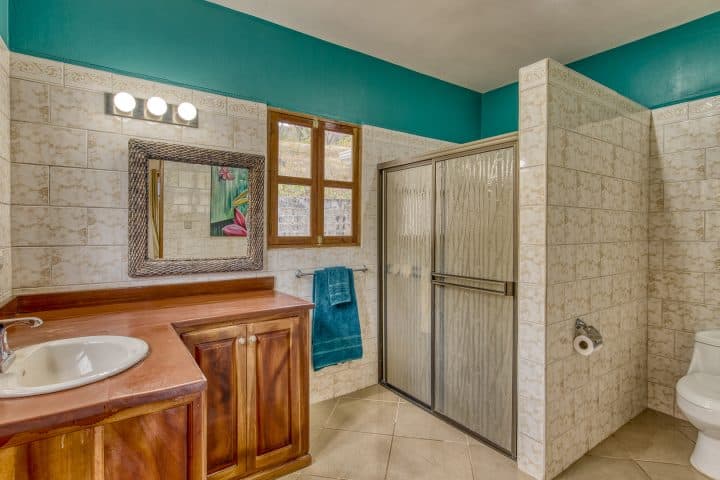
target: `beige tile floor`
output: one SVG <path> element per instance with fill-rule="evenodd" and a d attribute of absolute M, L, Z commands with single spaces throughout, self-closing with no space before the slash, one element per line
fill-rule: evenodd
<path fill-rule="evenodd" d="M 529 480 L 528 476 L 519 471 L 512 460 L 473 439 L 380 386 L 376 385 L 355 393 L 311 406 L 311 451 L 313 464 L 300 472 L 287 476 L 284 480 Z M 690 467 L 688 462 L 696 433 L 689 424 L 652 411 L 646 411 L 595 448 L 558 478 L 565 480 L 625 479 L 630 480 L 694 480 L 707 479 Z"/>
<path fill-rule="evenodd" d="M 708 478 L 693 469 L 688 463 L 698 432 L 688 423 L 651 410 L 647 410 L 625 425 L 564 472 L 558 479 L 567 480 L 621 479 L 634 480 L 704 480 Z"/>

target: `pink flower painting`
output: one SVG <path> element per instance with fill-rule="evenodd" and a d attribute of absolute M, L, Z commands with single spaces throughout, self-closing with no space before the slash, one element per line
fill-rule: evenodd
<path fill-rule="evenodd" d="M 234 212 L 234 223 L 223 227 L 222 231 L 225 236 L 232 236 L 247 237 L 247 229 L 245 216 L 236 208 Z"/>
<path fill-rule="evenodd" d="M 229 167 L 221 167 L 218 172 L 219 177 L 221 180 L 230 181 L 234 180 L 235 177 L 234 177 L 233 173 Z"/>

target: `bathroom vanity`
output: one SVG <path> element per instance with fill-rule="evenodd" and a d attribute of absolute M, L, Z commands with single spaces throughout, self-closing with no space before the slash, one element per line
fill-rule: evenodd
<path fill-rule="evenodd" d="M 0 308 L 0 318 L 33 315 L 46 321 L 41 328 L 11 331 L 9 342 L 15 348 L 56 339 L 94 335 L 123 335 L 142 339 L 150 346 L 150 354 L 137 365 L 113 377 L 78 388 L 42 395 L 0 400 L 0 480 L 188 479 L 272 479 L 309 465 L 308 414 L 309 400 L 308 313 L 312 303 L 274 291 L 273 277 L 253 279 L 20 296 Z"/>

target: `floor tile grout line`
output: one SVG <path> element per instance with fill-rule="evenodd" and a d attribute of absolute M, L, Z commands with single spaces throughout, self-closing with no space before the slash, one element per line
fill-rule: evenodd
<path fill-rule="evenodd" d="M 321 428 L 326 428 L 327 425 L 330 420 L 330 419 L 335 412 L 339 403 L 339 398 L 336 398 L 334 402 L 333 407 L 330 413 L 325 419 L 322 425 L 321 424 Z"/>
<path fill-rule="evenodd" d="M 324 426 L 321 429 L 328 430 L 355 433 L 370 435 L 374 435 L 404 439 L 418 440 L 442 443 L 446 443 L 454 445 L 464 445 L 468 446 L 465 442 L 461 441 L 447 440 L 433 438 L 403 435 L 399 435 L 395 433 L 387 433 L 373 432 L 343 428 Z M 603 457 L 601 458 L 619 459 L 631 460 L 633 459 L 627 458 Z"/>
<path fill-rule="evenodd" d="M 471 479 L 475 480 L 475 471 L 474 466 L 472 461 L 472 457 L 469 440 L 469 438 L 466 434 L 466 447 L 467 457 L 469 462 L 471 474 Z"/>
<path fill-rule="evenodd" d="M 395 412 L 393 422 L 393 436 L 394 438 L 395 434 L 397 427 L 399 415 L 399 403 L 397 403 L 395 408 Z"/>
<path fill-rule="evenodd" d="M 323 427 L 324 430 L 328 430 L 346 432 L 363 434 L 368 435 L 375 435 L 387 437 L 392 437 L 395 436 L 391 433 L 371 432 L 359 430 L 352 430 L 344 428 L 330 427 Z"/>
<path fill-rule="evenodd" d="M 386 463 L 385 474 L 383 478 L 386 480 L 388 479 L 389 471 L 393 446 L 395 441 L 395 436 L 392 436 L 391 439 L 390 447 L 388 453 L 388 458 Z"/>
<path fill-rule="evenodd" d="M 653 480 L 649 473 L 645 471 L 645 469 L 637 462 L 639 461 L 632 459 L 633 463 L 638 467 L 645 477 L 650 480 Z"/>

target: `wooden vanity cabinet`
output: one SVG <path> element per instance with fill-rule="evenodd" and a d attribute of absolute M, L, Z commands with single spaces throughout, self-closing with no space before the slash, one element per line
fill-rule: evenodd
<path fill-rule="evenodd" d="M 206 425 L 207 439 L 207 470 L 208 478 L 231 478 L 244 475 L 247 471 L 247 429 L 243 427 L 246 422 L 246 388 L 247 358 L 245 345 L 241 343 L 246 337 L 247 326 L 242 325 L 203 329 L 184 334 L 182 337 L 207 379 L 206 404 L 213 406 L 207 409 Z"/>
<path fill-rule="evenodd" d="M 74 424 L 53 430 L 23 433 L 2 440 L 3 444 L 0 450 L 0 480 L 125 480 L 129 479 L 158 480 L 205 480 L 203 421 L 204 399 L 202 392 L 168 401 L 144 405 L 109 414 L 92 425 Z"/>
<path fill-rule="evenodd" d="M 246 477 L 255 478 L 275 478 L 309 464 L 308 445 L 309 372 L 308 351 L 307 312 L 303 311 L 291 316 L 250 321 L 246 323 L 211 327 L 202 327 L 182 334 L 182 338 L 207 378 L 207 472 L 209 480 L 223 480 Z"/>

